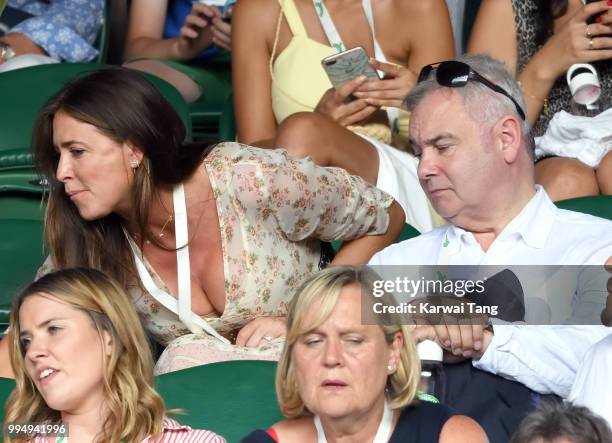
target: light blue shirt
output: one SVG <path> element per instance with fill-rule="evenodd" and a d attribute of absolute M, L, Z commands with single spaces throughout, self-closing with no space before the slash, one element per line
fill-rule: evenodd
<path fill-rule="evenodd" d="M 102 23 L 104 8 L 104 0 L 51 0 L 46 2 L 38 0 L 9 0 L 7 5 L 31 14 L 35 16 L 25 20 L 10 30 L 9 33 L 22 33 L 47 52 L 49 56 L 63 61 L 74 62 L 86 62 L 95 58 L 99 52 L 92 46 Z"/>

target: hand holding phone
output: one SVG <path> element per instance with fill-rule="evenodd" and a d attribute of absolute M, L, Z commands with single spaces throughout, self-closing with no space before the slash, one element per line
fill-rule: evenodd
<path fill-rule="evenodd" d="M 357 47 L 340 53 L 329 56 L 323 59 L 321 63 L 329 78 L 334 88 L 337 89 L 348 82 L 362 75 L 369 79 L 381 80 L 378 73 L 369 63 L 369 58 L 364 48 Z"/>
<path fill-rule="evenodd" d="M 384 79 L 381 81 L 376 81 L 366 82 L 355 91 L 353 95 L 364 100 L 371 105 L 381 107 L 390 107 L 401 108 L 406 97 L 410 91 L 416 84 L 417 76 L 415 72 L 408 68 L 397 64 L 381 62 L 377 60 L 371 60 L 370 63 L 373 68 L 384 73 Z"/>
<path fill-rule="evenodd" d="M 316 112 L 325 115 L 342 126 L 346 126 L 359 123 L 371 116 L 378 108 L 370 105 L 364 100 L 357 99 L 351 94 L 367 81 L 367 77 L 363 76 L 357 78 L 350 80 L 337 88 L 331 88 L 325 92 L 314 110 Z"/>

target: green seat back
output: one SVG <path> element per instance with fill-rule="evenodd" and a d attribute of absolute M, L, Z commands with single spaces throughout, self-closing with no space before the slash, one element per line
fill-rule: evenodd
<path fill-rule="evenodd" d="M 37 270 L 44 260 L 43 241 L 43 228 L 44 208 L 41 204 L 41 194 L 33 192 L 9 191 L 2 191 L 1 174 L 0 175 L 0 317 L 0 332 L 4 331 L 8 325 L 9 315 L 12 300 L 19 291 L 33 280 Z"/>
<path fill-rule="evenodd" d="M 226 99 L 225 103 L 223 107 L 219 122 L 218 139 L 220 141 L 235 141 L 237 134 L 237 130 L 235 118 L 233 98 L 233 94 L 230 94 Z"/>
<path fill-rule="evenodd" d="M 164 399 L 168 408 L 183 408 L 188 415 L 176 415 L 178 420 L 193 427 L 209 429 L 223 436 L 231 443 L 237 442 L 252 430 L 259 428 L 266 428 L 283 418 L 278 408 L 275 392 L 274 383 L 276 362 L 239 360 L 200 366 L 159 376 L 157 380 L 157 387 Z"/>
<path fill-rule="evenodd" d="M 94 63 L 61 63 L 37 66 L 7 72 L 0 75 L 0 88 L 3 92 L 2 99 L 0 103 L 0 169 L 33 164 L 30 153 L 31 134 L 38 112 L 49 98 L 59 90 L 65 83 L 79 75 L 99 69 L 102 66 Z M 180 94 L 172 85 L 154 76 L 147 76 L 174 107 L 181 117 L 187 129 L 187 139 L 191 141 L 191 122 L 187 105 Z"/>
<path fill-rule="evenodd" d="M 1 378 L 0 376 L 0 404 L 1 408 L 0 421 L 0 429 L 4 430 L 3 421 L 5 414 L 5 403 L 15 386 L 15 381 L 11 379 Z M 0 440 L 2 437 L 0 433 Z"/>
<path fill-rule="evenodd" d="M 182 408 L 186 414 L 178 414 L 174 416 L 177 420 L 194 428 L 202 428 L 211 430 L 225 437 L 229 443 L 238 443 L 240 439 L 255 429 L 266 428 L 283 419 L 277 404 L 274 386 L 276 363 L 264 361 L 246 361 L 242 360 L 218 363 L 200 366 L 159 376 L 156 380 L 157 387 L 168 408 Z M 0 402 L 3 406 L 14 386 L 13 380 L 0 378 Z M 0 421 L 4 415 L 3 410 Z"/>
<path fill-rule="evenodd" d="M 554 202 L 556 206 L 562 209 L 570 210 L 584 213 L 612 220 L 612 196 L 607 196 L 602 195 L 598 196 L 581 197 Z"/>
<path fill-rule="evenodd" d="M 193 125 L 194 139 L 203 138 L 208 139 L 216 137 L 219 131 L 220 120 L 226 106 L 228 98 L 232 93 L 231 55 L 228 53 L 223 53 L 211 60 L 207 60 L 199 74 L 200 80 L 204 86 L 202 96 L 197 100 L 189 104 L 189 111 Z"/>

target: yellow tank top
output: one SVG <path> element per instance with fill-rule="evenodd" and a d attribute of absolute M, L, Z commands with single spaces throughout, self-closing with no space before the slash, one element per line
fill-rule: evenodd
<path fill-rule="evenodd" d="M 281 7 L 276 29 L 274 43 L 269 66 L 272 80 L 271 89 L 272 106 L 276 121 L 279 123 L 292 114 L 298 112 L 308 112 L 313 111 L 323 94 L 333 86 L 321 64 L 323 58 L 336 53 L 335 49 L 330 46 L 322 44 L 308 37 L 306 30 L 293 0 L 278 0 Z M 376 123 L 363 126 L 349 126 L 350 130 L 371 136 L 388 144 L 392 144 L 392 134 L 388 125 Z M 281 20 L 284 15 L 293 36 L 287 47 L 274 59 L 278 40 Z M 408 125 L 409 113 L 403 110 L 399 110 L 399 145 L 405 146 L 408 139 Z M 381 51 L 380 56 L 385 58 Z"/>
<path fill-rule="evenodd" d="M 273 112 L 278 123 L 282 122 L 286 117 L 297 112 L 313 111 L 323 94 L 332 86 L 321 64 L 322 59 L 336 52 L 331 46 L 327 46 L 309 38 L 293 0 L 278 0 L 281 6 L 270 64 L 270 70 L 272 78 L 271 92 Z M 278 37 L 278 32 L 283 14 L 286 19 L 293 36 L 288 46 L 274 59 Z"/>

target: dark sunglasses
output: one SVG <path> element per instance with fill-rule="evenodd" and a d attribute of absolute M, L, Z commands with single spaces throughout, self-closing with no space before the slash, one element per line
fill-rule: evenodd
<path fill-rule="evenodd" d="M 456 88 L 465 86 L 469 80 L 473 80 L 479 82 L 492 90 L 505 96 L 511 100 L 515 106 L 520 117 L 524 120 L 526 119 L 525 113 L 517 102 L 507 91 L 493 83 L 472 69 L 468 64 L 454 60 L 452 61 L 445 61 L 431 64 L 422 68 L 417 81 L 419 83 L 427 79 L 433 70 L 436 72 L 436 79 L 438 83 L 443 86 Z"/>

